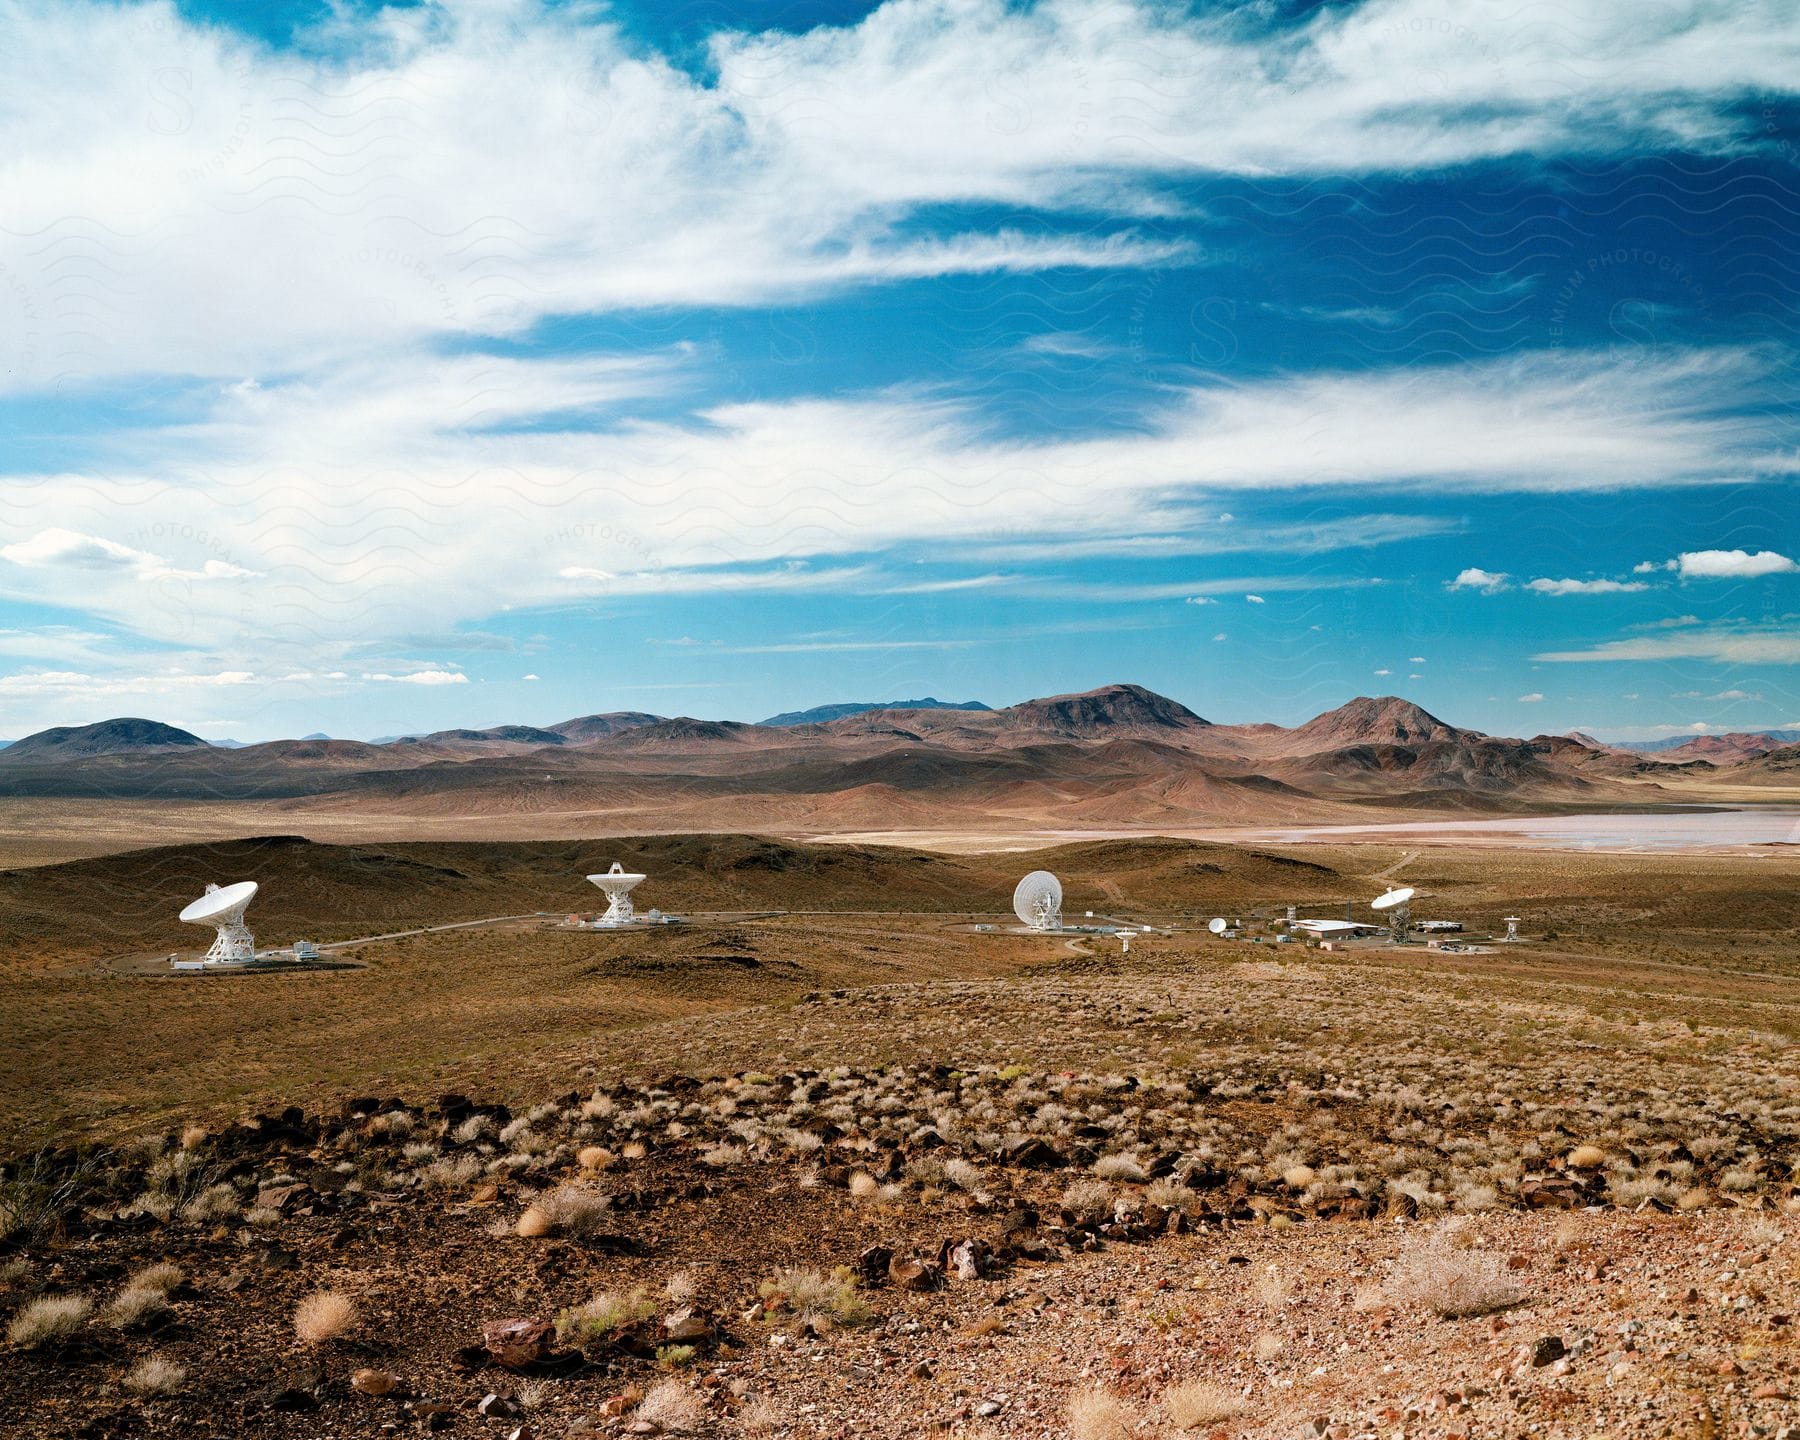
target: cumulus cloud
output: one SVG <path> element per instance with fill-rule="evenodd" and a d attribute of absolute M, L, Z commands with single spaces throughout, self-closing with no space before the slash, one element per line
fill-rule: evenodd
<path fill-rule="evenodd" d="M 1670 563 L 1681 578 L 1752 578 L 1774 574 L 1793 573 L 1800 568 L 1793 559 L 1772 550 L 1749 552 L 1740 549 L 1722 550 L 1717 549 L 1683 553 Z"/>
<path fill-rule="evenodd" d="M 1489 593 L 1496 593 L 1510 587 L 1509 576 L 1502 572 L 1491 572 L 1478 567 L 1467 567 L 1452 580 L 1445 583 L 1448 589 L 1471 589 Z"/>
<path fill-rule="evenodd" d="M 1541 692 L 1531 692 L 1518 697 L 1518 703 L 1538 703 L 1543 701 L 1545 697 Z"/>
<path fill-rule="evenodd" d="M 1538 578 L 1529 582 L 1527 588 L 1537 593 L 1556 596 L 1609 594 L 1642 592 L 1649 587 L 1643 582 L 1624 582 L 1607 579 L 1584 580 Z"/>
<path fill-rule="evenodd" d="M 457 685 L 470 683 L 467 675 L 461 672 L 438 669 L 427 669 L 402 673 L 366 672 L 361 676 L 364 681 L 408 684 L 422 686 L 434 686 Z"/>
<path fill-rule="evenodd" d="M 127 572 L 139 580 L 174 580 L 193 581 L 250 578 L 254 572 L 227 561 L 209 558 L 196 569 L 184 569 L 156 555 L 103 537 L 53 526 L 40 531 L 25 540 L 0 547 L 0 558 L 27 569 L 58 569 Z"/>

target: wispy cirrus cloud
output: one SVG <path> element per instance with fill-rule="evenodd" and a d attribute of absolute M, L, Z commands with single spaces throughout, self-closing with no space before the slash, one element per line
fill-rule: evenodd
<path fill-rule="evenodd" d="M 1642 592 L 1649 588 L 1646 582 L 1620 581 L 1608 579 L 1538 578 L 1530 581 L 1525 588 L 1539 594 L 1553 596 L 1624 594 Z"/>
<path fill-rule="evenodd" d="M 238 586 L 201 584 L 157 589 L 148 576 L 256 576 L 258 642 L 316 669 L 357 647 L 488 619 L 499 610 L 632 595 L 850 589 L 871 581 L 871 556 L 918 546 L 943 559 L 1021 546 L 1046 559 L 1154 538 L 1165 555 L 1230 549 L 1234 523 L 1212 519 L 1220 493 L 1431 493 L 1450 483 L 1467 494 L 1692 484 L 1743 473 L 1768 437 L 1745 429 L 1729 409 L 1760 381 L 1755 357 L 1680 352 L 1628 357 L 1525 355 L 1498 362 L 1307 375 L 1187 387 L 1141 410 L 1132 428 L 1074 439 L 997 437 L 978 405 L 909 390 L 715 406 L 689 418 L 643 421 L 618 408 L 645 393 L 680 393 L 685 362 L 665 355 L 533 363 L 495 357 L 412 357 L 403 368 L 366 365 L 220 392 L 207 415 L 143 435 L 141 467 L 12 478 L 59 527 L 8 534 L 0 512 L 0 594 L 61 602 L 146 638 L 176 643 L 235 632 L 252 617 Z M 1374 582 L 1379 576 L 1201 577 L 1086 586 L 1096 598 L 1155 598 Z M 117 532 L 121 518 L 195 538 L 189 554 L 150 557 Z M 1379 517 L 1344 524 L 1345 539 L 1370 543 L 1433 527 Z M 1500 573 L 1469 568 L 1452 585 L 1493 591 L 1510 582 Z M 1003 586 L 981 570 L 932 578 Z M 1313 525 L 1309 543 L 1328 548 L 1330 522 Z"/>
<path fill-rule="evenodd" d="M 1648 9 L 1619 0 L 1581 0 L 1550 26 L 1500 0 L 1469 0 L 1449 25 L 1431 0 L 1392 0 L 1319 8 L 1298 23 L 1124 2 L 1104 14 L 1068 1 L 885 4 L 852 25 L 712 34 L 705 67 L 682 68 L 622 32 L 601 10 L 528 1 L 336 12 L 306 47 L 273 49 L 164 5 L 12 0 L 0 65 L 0 187 L 9 202 L 0 258 L 49 323 L 1 370 L 15 386 L 149 371 L 241 377 L 439 336 L 519 336 L 541 317 L 679 305 L 748 305 L 924 276 L 1155 265 L 1191 258 L 1185 245 L 1139 234 L 1138 221 L 1168 209 L 1167 182 L 1193 177 L 1405 173 L 1517 155 L 1637 153 L 1655 145 L 1737 154 L 1760 142 L 1743 98 L 1793 95 L 1800 54 L 1789 8 L 1775 0 Z M 974 204 L 1035 211 L 1055 222 L 1030 233 L 907 223 Z M 47 305 L 51 292 L 105 306 L 105 344 Z M 98 247 L 106 265 L 70 265 Z"/>
<path fill-rule="evenodd" d="M 1532 657 L 1539 661 L 1569 663 L 1589 662 L 1701 660 L 1736 665 L 1800 665 L 1800 627 L 1781 625 L 1765 627 L 1709 627 L 1610 640 L 1582 649 L 1543 652 Z"/>

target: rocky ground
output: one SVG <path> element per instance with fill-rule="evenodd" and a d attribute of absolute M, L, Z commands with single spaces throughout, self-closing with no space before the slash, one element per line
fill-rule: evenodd
<path fill-rule="evenodd" d="M 1786 1114 L 1737 1109 L 1709 1145 L 1689 1114 L 1608 1100 L 1614 1133 L 1600 1136 L 1581 1106 L 1521 1112 L 1502 1095 L 1479 1116 L 1417 1093 L 1363 1093 L 1341 1077 L 1231 1064 L 1137 1073 L 903 1064 L 594 1083 L 519 1114 L 452 1094 L 423 1105 L 365 1097 L 326 1117 L 290 1112 L 92 1154 L 54 1153 L 15 1168 L 4 1191 L 9 1257 L 0 1262 L 1 1404 L 43 1436 L 483 1434 L 523 1439 L 591 1434 L 1166 1436 L 1800 1435 L 1793 1417 L 1800 1251 Z M 1508 1168 L 1457 1169 L 1503 1150 L 1519 1158 Z"/>

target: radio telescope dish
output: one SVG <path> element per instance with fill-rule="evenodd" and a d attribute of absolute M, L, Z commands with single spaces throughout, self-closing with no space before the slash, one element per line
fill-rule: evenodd
<path fill-rule="evenodd" d="M 1391 938 L 1397 944 L 1404 942 L 1410 911 L 1410 901 L 1417 892 L 1413 887 L 1400 887 L 1389 890 L 1371 903 L 1371 908 L 1379 912 L 1387 912 Z"/>
<path fill-rule="evenodd" d="M 1025 925 L 1034 930 L 1061 929 L 1062 888 L 1056 876 L 1047 871 L 1038 870 L 1026 875 L 1017 885 L 1013 898 L 1013 907 L 1016 915 Z"/>
<path fill-rule="evenodd" d="M 1215 935 L 1222 935 L 1228 928 L 1228 922 L 1222 917 L 1216 917 L 1208 922 L 1208 930 Z"/>
<path fill-rule="evenodd" d="M 181 922 L 214 927 L 218 935 L 204 958 L 206 963 L 246 962 L 255 960 L 254 938 L 243 919 L 246 908 L 260 889 L 256 881 L 243 881 L 223 887 L 209 883 L 206 893 L 183 908 L 178 917 Z"/>
<path fill-rule="evenodd" d="M 604 915 L 595 923 L 599 926 L 611 927 L 629 924 L 635 917 L 635 911 L 629 893 L 647 877 L 643 873 L 627 873 L 616 860 L 606 873 L 587 875 L 587 879 L 607 895 L 610 904 Z"/>

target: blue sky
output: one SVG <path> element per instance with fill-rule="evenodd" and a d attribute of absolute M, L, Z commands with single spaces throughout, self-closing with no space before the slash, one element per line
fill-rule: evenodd
<path fill-rule="evenodd" d="M 1132 679 L 1222 721 L 1297 721 L 1359 693 L 1402 693 L 1453 721 L 1513 735 L 1574 728 L 1633 737 L 1800 724 L 1800 549 L 1795 388 L 1800 34 L 1785 3 L 1561 3 L 1552 15 L 1502 3 L 1201 6 L 983 3 L 602 5 L 0 4 L 0 194 L 0 736 L 126 712 L 238 739 L 541 721 L 619 707 L 745 719 L 843 698 L 1016 699 Z"/>

